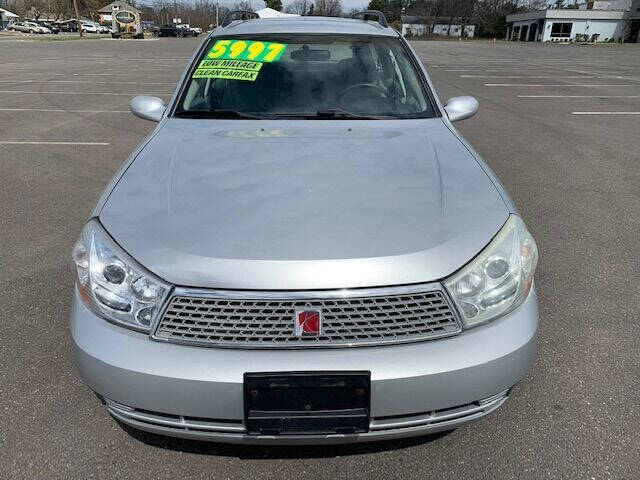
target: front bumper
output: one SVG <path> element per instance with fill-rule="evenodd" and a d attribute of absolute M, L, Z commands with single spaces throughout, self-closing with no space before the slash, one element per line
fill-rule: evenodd
<path fill-rule="evenodd" d="M 508 315 L 487 325 L 470 330 L 454 337 L 412 344 L 379 347 L 300 350 L 252 350 L 203 348 L 157 342 L 145 335 L 113 325 L 95 316 L 75 296 L 71 313 L 71 327 L 77 365 L 84 380 L 105 402 L 108 410 L 118 420 L 139 429 L 177 437 L 236 443 L 333 443 L 367 441 L 407 437 L 451 429 L 490 413 L 506 400 L 509 389 L 523 378 L 534 356 L 538 317 L 536 296 L 533 291 L 524 304 Z M 294 371 L 371 371 L 371 430 L 365 434 L 301 436 L 249 436 L 244 433 L 243 375 L 248 372 L 283 372 Z"/>

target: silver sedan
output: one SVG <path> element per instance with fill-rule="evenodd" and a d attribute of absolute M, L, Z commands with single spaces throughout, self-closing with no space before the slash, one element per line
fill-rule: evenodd
<path fill-rule="evenodd" d="M 51 30 L 36 23 L 27 21 L 25 22 L 15 22 L 11 27 L 12 30 L 17 31 L 34 34 L 34 33 L 43 34 L 48 34 L 52 33 Z"/>
<path fill-rule="evenodd" d="M 538 311 L 533 279 L 538 257 L 536 244 L 500 181 L 452 125 L 475 114 L 479 103 L 471 97 L 455 97 L 444 104 L 439 101 L 426 71 L 407 42 L 377 12 L 367 12 L 354 19 L 311 17 L 257 19 L 249 12 L 232 12 L 201 46 L 187 68 L 169 105 L 154 97 L 135 97 L 130 104 L 135 115 L 159 124 L 111 181 L 73 248 L 76 283 L 70 321 L 78 371 L 112 416 L 134 428 L 179 437 L 238 443 L 340 443 L 404 437 L 451 429 L 491 413 L 506 401 L 512 389 L 525 375 L 535 354 Z"/>

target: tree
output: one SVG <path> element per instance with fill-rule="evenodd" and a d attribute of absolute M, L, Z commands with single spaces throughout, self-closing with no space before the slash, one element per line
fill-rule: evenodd
<path fill-rule="evenodd" d="M 279 11 L 283 10 L 282 9 L 282 1 L 280 0 L 265 0 L 266 7 L 269 8 Z"/>
<path fill-rule="evenodd" d="M 366 8 L 369 10 L 376 10 L 382 12 L 390 23 L 401 19 L 405 5 L 403 0 L 371 0 Z"/>
<path fill-rule="evenodd" d="M 313 15 L 322 16 L 331 16 L 336 17 L 341 15 L 342 11 L 342 6 L 340 0 L 317 0 L 315 4 L 315 8 L 313 10 Z"/>
<path fill-rule="evenodd" d="M 287 6 L 285 11 L 288 13 L 297 14 L 303 16 L 307 15 L 307 13 L 311 7 L 312 3 L 308 0 L 295 0 Z"/>
<path fill-rule="evenodd" d="M 234 5 L 233 10 L 237 10 L 254 11 L 250 0 L 243 0 L 238 3 Z"/>
<path fill-rule="evenodd" d="M 475 33 L 480 36 L 500 38 L 504 38 L 506 34 L 506 15 L 528 11 L 527 7 L 521 5 L 519 0 L 478 0 L 476 8 L 476 23 L 478 27 Z"/>
<path fill-rule="evenodd" d="M 380 11 L 384 13 L 387 8 L 388 2 L 388 0 L 371 0 L 368 5 L 367 8 L 369 10 L 375 10 Z"/>

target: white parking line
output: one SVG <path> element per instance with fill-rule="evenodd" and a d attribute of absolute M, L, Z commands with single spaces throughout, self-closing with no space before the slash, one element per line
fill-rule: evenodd
<path fill-rule="evenodd" d="M 618 112 L 572 112 L 573 115 L 640 115 L 640 112 L 616 111 Z"/>
<path fill-rule="evenodd" d="M 74 73 L 70 75 L 77 76 L 139 76 L 148 77 L 150 73 L 131 73 L 118 72 L 114 73 Z M 174 76 L 175 74 L 169 72 L 168 73 L 166 69 L 159 73 L 155 72 L 154 71 L 153 76 L 156 77 L 163 75 L 168 76 Z M 176 68 L 176 74 L 181 73 L 185 69 L 181 68 Z"/>
<path fill-rule="evenodd" d="M 130 96 L 145 95 L 164 96 L 168 96 L 173 95 L 173 92 L 165 93 L 121 93 L 99 92 L 72 92 L 50 91 L 34 91 L 12 90 L 0 90 L 0 93 L 6 93 L 29 94 L 50 94 L 73 95 L 96 95 L 119 96 Z"/>
<path fill-rule="evenodd" d="M 517 98 L 640 98 L 640 95 L 518 95 Z"/>
<path fill-rule="evenodd" d="M 587 87 L 640 87 L 638 84 L 633 85 L 625 84 L 516 84 L 496 84 L 488 83 L 483 86 L 490 87 L 573 87 L 578 87 L 580 88 Z"/>
<path fill-rule="evenodd" d="M 107 146 L 111 143 L 101 142 L 59 142 L 51 141 L 53 142 L 45 141 L 0 141 L 0 145 L 55 145 L 70 146 L 74 145 L 85 146 Z"/>
<path fill-rule="evenodd" d="M 53 61 L 57 62 L 67 60 L 71 58 L 77 58 L 84 61 L 88 59 L 104 59 L 117 58 L 119 62 L 126 61 L 133 61 L 137 62 L 142 61 L 159 61 L 157 60 L 166 61 L 172 60 L 181 61 L 188 61 L 190 57 L 133 57 L 112 55 L 106 56 L 96 56 L 74 55 L 69 55 L 71 56 L 39 58 L 29 58 L 29 62 L 24 62 L 14 63 L 17 65 L 26 65 L 34 61 L 40 62 L 47 61 Z"/>
<path fill-rule="evenodd" d="M 573 79 L 588 79 L 599 78 L 594 76 L 575 75 L 571 76 L 551 75 L 490 75 L 471 75 L 463 74 L 459 76 L 462 78 L 499 78 L 518 79 L 522 78 L 535 79 L 556 79 L 560 78 Z"/>
<path fill-rule="evenodd" d="M 75 110 L 53 109 L 48 109 L 26 108 L 0 108 L 0 111 L 17 112 L 42 112 L 65 113 L 131 113 L 127 110 Z"/>
<path fill-rule="evenodd" d="M 176 82 L 144 82 L 122 81 L 99 81 L 77 80 L 0 80 L 0 83 L 30 83 L 28 84 L 37 83 L 60 83 L 83 84 L 116 84 L 139 85 L 175 85 Z"/>

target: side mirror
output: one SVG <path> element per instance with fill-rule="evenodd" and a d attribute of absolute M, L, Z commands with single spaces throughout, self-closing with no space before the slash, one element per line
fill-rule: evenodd
<path fill-rule="evenodd" d="M 450 121 L 454 122 L 472 117 L 478 112 L 479 106 L 479 102 L 474 97 L 468 96 L 461 96 L 457 97 L 454 97 L 448 100 L 444 106 L 445 111 L 448 116 Z"/>
<path fill-rule="evenodd" d="M 166 106 L 163 100 L 159 98 L 150 96 L 136 96 L 130 101 L 129 106 L 132 113 L 138 117 L 147 120 L 158 122 L 160 121 L 164 113 Z"/>

